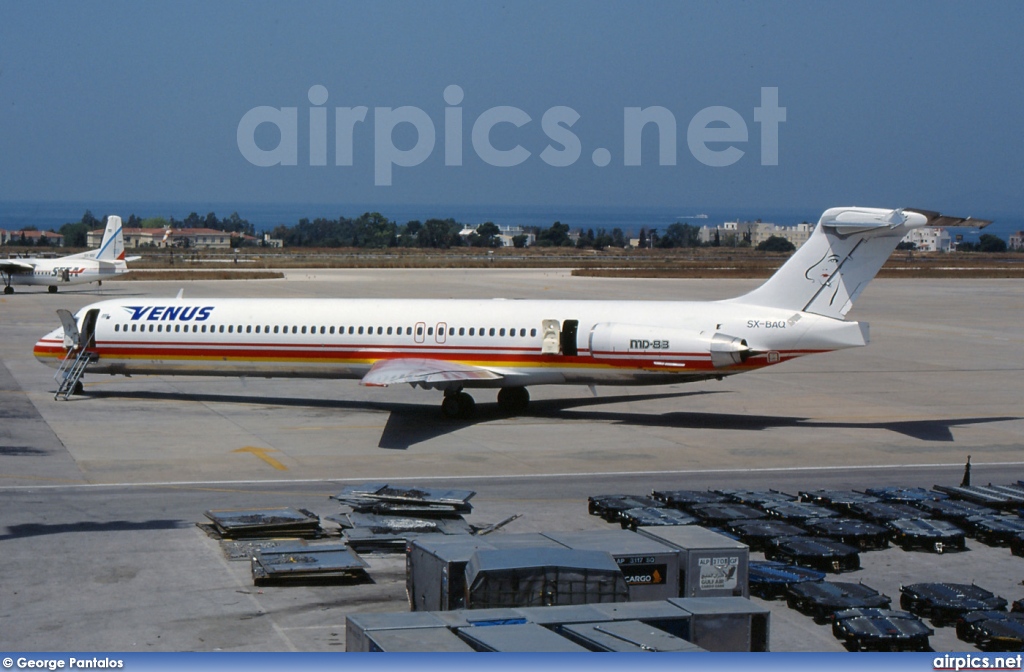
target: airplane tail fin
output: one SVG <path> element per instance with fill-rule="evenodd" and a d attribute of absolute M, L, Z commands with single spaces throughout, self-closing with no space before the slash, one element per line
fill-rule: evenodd
<path fill-rule="evenodd" d="M 797 250 L 776 273 L 757 289 L 730 301 L 807 312 L 843 320 L 855 300 L 874 277 L 902 239 L 910 230 L 925 226 L 986 226 L 991 221 L 943 216 L 936 212 L 912 209 L 888 209 L 853 207 L 839 207 L 826 210 L 808 241 Z"/>
<path fill-rule="evenodd" d="M 124 261 L 125 257 L 125 247 L 123 235 L 123 229 L 121 217 L 112 215 L 108 217 L 102 243 L 96 253 L 96 260 L 111 262 Z"/>

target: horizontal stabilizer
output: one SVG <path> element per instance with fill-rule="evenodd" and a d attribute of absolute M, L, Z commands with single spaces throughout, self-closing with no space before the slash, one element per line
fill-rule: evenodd
<path fill-rule="evenodd" d="M 382 360 L 375 363 L 359 382 L 363 386 L 385 386 L 404 383 L 428 386 L 460 381 L 483 380 L 493 380 L 503 378 L 500 374 L 478 367 L 442 360 L 402 358 L 398 359 Z"/>

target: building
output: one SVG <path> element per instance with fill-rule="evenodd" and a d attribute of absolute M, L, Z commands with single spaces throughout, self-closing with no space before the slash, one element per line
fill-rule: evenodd
<path fill-rule="evenodd" d="M 726 222 L 719 226 L 711 227 L 706 225 L 701 227 L 699 237 L 701 242 L 707 244 L 714 242 L 716 233 L 720 244 L 724 246 L 737 245 L 745 241 L 749 241 L 750 245 L 755 247 L 773 236 L 785 238 L 798 247 L 808 240 L 816 225 L 806 222 L 789 226 L 779 225 L 757 220 L 750 222 L 742 222 L 738 221 Z"/>
<path fill-rule="evenodd" d="M 123 234 L 126 248 L 151 247 L 178 247 L 228 249 L 232 248 L 232 238 L 242 238 L 248 242 L 257 240 L 250 236 L 242 236 L 228 232 L 202 228 L 168 230 L 152 228 L 147 229 L 139 228 L 123 228 Z M 92 248 L 98 247 L 101 243 L 104 230 L 99 229 L 88 233 L 88 246 Z"/>
<path fill-rule="evenodd" d="M 16 245 L 20 244 L 23 235 L 27 245 L 39 246 L 39 238 L 46 238 L 46 246 L 53 247 L 63 247 L 63 235 L 50 231 L 23 230 L 15 231 L 9 231 L 0 229 L 0 245 L 5 245 L 12 244 Z"/>
<path fill-rule="evenodd" d="M 1008 241 L 1008 249 L 1017 250 L 1024 250 L 1024 231 L 1019 231 L 1010 235 Z"/>
<path fill-rule="evenodd" d="M 951 249 L 951 238 L 948 232 L 944 228 L 938 227 L 924 227 L 912 230 L 905 236 L 901 242 L 906 242 L 914 244 L 917 251 L 928 252 L 949 252 Z"/>

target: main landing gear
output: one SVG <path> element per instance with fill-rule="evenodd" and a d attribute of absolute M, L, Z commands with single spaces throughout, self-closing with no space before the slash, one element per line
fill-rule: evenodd
<path fill-rule="evenodd" d="M 452 419 L 468 419 L 474 416 L 475 410 L 475 402 L 472 396 L 460 389 L 445 390 L 441 410 L 445 418 Z M 497 397 L 499 410 L 506 415 L 518 415 L 526 411 L 529 404 L 529 394 L 525 387 L 500 388 Z"/>

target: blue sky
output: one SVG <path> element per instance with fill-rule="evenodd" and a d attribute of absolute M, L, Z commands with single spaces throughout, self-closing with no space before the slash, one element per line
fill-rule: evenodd
<path fill-rule="evenodd" d="M 462 204 L 813 208 L 842 204 L 906 205 L 978 215 L 1024 211 L 1024 3 L 884 2 L 588 2 L 29 3 L 0 1 L 0 201 L 32 200 L 305 203 Z M 375 125 L 386 116 L 376 108 L 418 108 L 437 133 L 432 150 L 413 166 L 393 166 L 391 186 L 377 184 L 375 165 L 383 154 Z M 250 109 L 296 108 L 296 165 L 254 166 L 239 149 L 238 126 Z M 729 109 L 742 118 L 748 140 L 705 143 L 714 152 L 736 147 L 743 156 L 727 167 L 706 166 L 688 146 L 688 125 L 705 108 Z M 659 137 L 654 124 L 643 128 L 640 166 L 625 166 L 624 110 L 663 107 L 673 117 L 677 136 L 675 165 L 659 165 Z M 511 168 L 491 165 L 472 144 L 473 126 L 487 111 L 500 106 L 519 108 L 530 120 L 524 124 L 496 123 L 487 137 L 497 151 L 522 146 L 529 157 Z M 566 129 L 579 141 L 579 157 L 568 165 L 552 167 L 540 157 L 545 148 L 566 150 L 541 124 L 551 108 L 570 108 L 579 118 Z M 754 119 L 764 88 L 775 89 L 786 120 L 778 124 L 778 165 L 762 165 L 762 125 Z M 326 88 L 326 165 L 310 165 L 310 88 Z M 335 107 L 367 107 L 366 119 L 352 127 L 352 166 L 336 165 Z M 462 165 L 446 165 L 446 106 L 461 111 Z M 422 140 L 408 123 L 398 123 L 388 140 L 397 151 L 410 150 Z M 264 123 L 250 137 L 263 152 L 279 142 L 279 127 Z M 454 83 L 464 92 L 458 105 L 446 105 L 443 92 Z M 607 149 L 608 165 L 595 165 L 593 152 Z"/>

